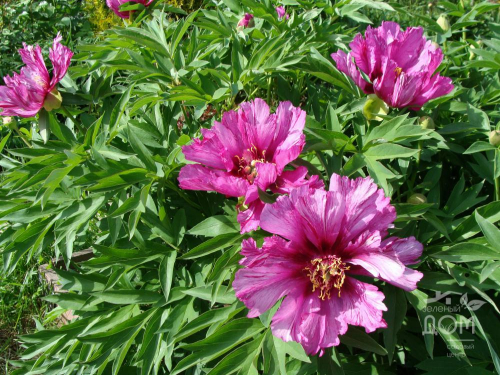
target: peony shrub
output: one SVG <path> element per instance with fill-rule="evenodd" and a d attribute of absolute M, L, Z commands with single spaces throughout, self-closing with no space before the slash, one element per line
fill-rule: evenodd
<path fill-rule="evenodd" d="M 7 78 L 0 92 L 1 117 L 0 241 L 3 274 L 10 274 L 21 263 L 47 253 L 62 260 L 63 267 L 51 264 L 63 291 L 44 297 L 55 307 L 39 324 L 37 332 L 19 338 L 24 348 L 13 374 L 230 374 L 433 373 L 442 368 L 474 374 L 498 372 L 498 319 L 500 187 L 500 153 L 497 140 L 498 94 L 497 29 L 490 26 L 498 4 L 444 4 L 422 17 L 420 8 L 405 9 L 383 2 L 321 3 L 317 2 L 209 1 L 190 14 L 158 1 L 121 4 L 114 11 L 130 16 L 122 26 L 108 30 L 100 42 L 57 54 L 66 42 L 59 35 L 49 56 L 54 68 L 47 69 L 37 48 L 25 47 L 27 65 L 15 79 Z M 45 107 L 47 97 L 57 85 L 62 105 Z M 91 248 L 92 259 L 77 263 L 73 253 Z M 479 35 L 483 42 L 474 49 L 477 58 L 469 59 L 468 46 Z M 436 21 L 445 10 L 451 26 L 445 31 Z M 62 327 L 57 319 L 69 310 L 75 318 Z"/>

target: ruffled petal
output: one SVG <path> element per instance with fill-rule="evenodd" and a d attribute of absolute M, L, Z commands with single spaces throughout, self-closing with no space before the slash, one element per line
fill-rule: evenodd
<path fill-rule="evenodd" d="M 417 109 L 421 108 L 425 103 L 433 99 L 446 95 L 454 90 L 454 86 L 451 79 L 447 77 L 439 76 L 441 75 L 437 74 L 430 78 L 430 79 L 421 89 L 418 96 L 417 96 L 407 105 L 412 108 Z"/>
<path fill-rule="evenodd" d="M 186 159 L 191 161 L 198 162 L 207 166 L 229 172 L 234 168 L 234 162 L 231 158 L 235 155 L 230 155 L 226 148 L 217 135 L 217 132 L 213 129 L 208 130 L 203 128 L 201 130 L 203 136 L 202 140 L 195 138 L 192 144 L 183 146 L 182 149 Z M 215 123 L 214 128 L 222 126 L 220 123 Z"/>
<path fill-rule="evenodd" d="M 351 57 L 351 53 L 347 54 L 343 51 L 340 50 L 335 53 L 331 54 L 332 59 L 336 62 L 336 66 L 338 70 L 344 73 L 351 78 L 354 82 L 365 94 L 369 94 L 373 93 L 373 88 L 372 84 L 364 80 L 356 66 L 353 62 Z"/>
<path fill-rule="evenodd" d="M 23 83 L 31 88 L 47 92 L 51 90 L 48 90 L 50 81 L 49 74 L 45 64 L 40 46 L 30 46 L 23 43 L 24 47 L 18 51 L 23 61 L 26 65 L 21 71 L 21 79 L 26 80 Z"/>
<path fill-rule="evenodd" d="M 237 271 L 233 285 L 237 298 L 241 300 L 249 309 L 248 317 L 255 317 L 263 313 L 272 307 L 278 300 L 304 283 L 304 278 L 302 277 L 300 263 L 293 260 L 293 256 L 297 250 L 284 240 L 276 236 L 265 239 L 259 261 L 252 266 Z M 255 252 L 255 249 L 251 249 L 250 252 Z"/>
<path fill-rule="evenodd" d="M 238 115 L 238 124 L 239 131 L 247 148 L 249 149 L 255 146 L 259 151 L 267 150 L 273 139 L 275 133 L 276 125 L 274 116 L 271 116 L 269 107 L 265 101 L 259 98 L 257 98 L 250 102 L 245 102 L 240 104 L 240 108 L 237 113 Z"/>
<path fill-rule="evenodd" d="M 383 190 L 378 188 L 371 178 L 359 178 L 352 180 L 345 176 L 333 174 L 331 178 L 330 186 L 329 190 L 340 194 L 345 201 L 345 215 L 342 226 L 342 247 L 346 247 L 348 243 L 357 238 L 364 232 L 380 232 L 382 238 L 387 234 L 387 230 L 396 218 L 396 212 L 394 207 L 390 203 L 390 199 L 386 197 Z"/>
<path fill-rule="evenodd" d="M 267 252 L 263 251 L 259 248 L 258 248 L 256 243 L 253 238 L 249 238 L 242 241 L 242 248 L 240 254 L 245 257 L 238 263 L 247 267 L 257 266 L 263 262 L 267 256 Z"/>
<path fill-rule="evenodd" d="M 418 258 L 420 258 L 422 254 L 423 250 L 423 245 L 413 237 L 404 238 L 392 237 L 386 239 L 381 243 L 381 247 L 383 251 L 387 251 L 394 252 L 395 254 L 402 263 L 406 265 L 418 263 Z"/>
<path fill-rule="evenodd" d="M 234 176 L 229 173 L 223 171 L 211 169 L 200 165 L 191 164 L 182 167 L 178 178 L 179 184 L 182 189 L 192 190 L 213 191 L 233 197 L 237 197 L 244 196 L 248 188 L 249 184 L 247 180 Z"/>
<path fill-rule="evenodd" d="M 52 78 L 50 82 L 50 89 L 49 91 L 55 87 L 57 83 L 61 81 L 67 72 L 73 53 L 69 48 L 59 43 L 63 39 L 59 32 L 53 42 L 53 46 L 49 52 L 49 57 L 53 65 Z"/>
<path fill-rule="evenodd" d="M 308 246 L 310 242 L 303 229 L 303 221 L 300 213 L 296 210 L 293 201 L 287 196 L 279 196 L 274 204 L 265 206 L 260 219 L 260 224 L 261 228 L 271 233 L 276 234 L 304 246 Z M 306 186 L 305 189 L 309 190 Z"/>
<path fill-rule="evenodd" d="M 246 209 L 238 212 L 237 219 L 241 226 L 240 233 L 242 234 L 258 229 L 260 222 L 261 215 L 265 205 L 258 197 L 257 188 L 253 186 L 247 193 L 247 197 L 257 195 L 257 199 L 247 198 L 252 200 L 244 204 L 248 207 Z"/>
<path fill-rule="evenodd" d="M 306 112 L 297 107 L 294 107 L 291 102 L 281 102 L 278 107 L 274 116 L 276 126 L 271 143 L 269 144 L 267 152 L 272 156 L 272 161 L 277 165 L 278 175 L 283 171 L 286 165 L 297 158 L 300 154 L 305 144 L 305 136 L 303 133 L 306 117 Z"/>
<path fill-rule="evenodd" d="M 316 175 L 310 176 L 307 180 L 306 177 L 308 173 L 307 168 L 301 166 L 294 170 L 290 170 L 284 171 L 281 175 L 277 177 L 276 182 L 273 186 L 270 186 L 270 188 L 274 193 L 287 194 L 293 189 L 303 186 L 307 186 L 314 189 L 324 189 L 324 184 L 322 180 Z"/>
<path fill-rule="evenodd" d="M 377 287 L 357 280 L 347 276 L 341 292 L 341 297 L 333 297 L 328 300 L 331 311 L 338 311 L 338 320 L 348 324 L 364 327 L 367 333 L 372 332 L 379 328 L 386 328 L 387 324 L 383 318 L 383 311 L 388 311 L 383 301 L 385 297 L 383 293 L 379 291 Z"/>
<path fill-rule="evenodd" d="M 339 336 L 345 333 L 347 329 L 347 325 L 341 320 L 337 320 L 338 311 L 330 308 L 330 304 L 323 301 L 313 294 L 305 294 L 300 287 L 286 297 L 272 320 L 271 328 L 274 335 L 280 338 L 284 341 L 295 341 L 300 343 L 309 355 L 314 355 L 326 348 L 338 345 L 340 344 Z"/>

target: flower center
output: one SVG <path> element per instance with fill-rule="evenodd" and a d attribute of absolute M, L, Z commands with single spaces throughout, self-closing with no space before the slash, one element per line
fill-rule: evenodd
<path fill-rule="evenodd" d="M 236 172 L 237 176 L 244 178 L 248 180 L 252 185 L 257 175 L 256 162 L 266 162 L 265 158 L 266 150 L 260 151 L 254 146 L 244 151 L 242 157 L 235 156 L 237 167 Z"/>
<path fill-rule="evenodd" d="M 403 70 L 401 67 L 396 67 L 395 69 L 396 77 L 399 77 Z"/>
<path fill-rule="evenodd" d="M 340 298 L 341 288 L 345 280 L 345 271 L 351 269 L 340 258 L 334 255 L 328 255 L 321 258 L 316 258 L 310 261 L 310 266 L 304 268 L 313 286 L 313 292 L 318 288 L 320 292 L 319 298 L 324 301 L 326 297 L 329 299 L 331 298 L 331 292 L 334 288 L 338 290 L 338 295 Z"/>

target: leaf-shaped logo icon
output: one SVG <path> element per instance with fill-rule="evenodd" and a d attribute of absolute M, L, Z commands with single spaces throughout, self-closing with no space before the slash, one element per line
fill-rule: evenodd
<path fill-rule="evenodd" d="M 466 292 L 460 299 L 460 303 L 464 305 L 465 306 L 469 305 L 468 304 L 468 297 Z"/>
<path fill-rule="evenodd" d="M 475 311 L 479 309 L 480 307 L 486 303 L 485 301 L 477 300 L 471 300 L 467 305 L 470 310 Z"/>

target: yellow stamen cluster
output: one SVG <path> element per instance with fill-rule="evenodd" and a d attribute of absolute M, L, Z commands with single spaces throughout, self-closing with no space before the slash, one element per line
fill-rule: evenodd
<path fill-rule="evenodd" d="M 341 259 L 333 255 L 329 255 L 322 258 L 316 258 L 311 261 L 311 265 L 303 269 L 308 272 L 308 276 L 313 286 L 313 292 L 319 289 L 320 293 L 319 298 L 323 300 L 331 298 L 331 290 L 334 288 L 338 289 L 338 295 L 340 298 L 341 288 L 345 280 L 345 271 L 351 269 Z"/>
<path fill-rule="evenodd" d="M 403 71 L 401 67 L 397 67 L 395 70 L 397 78 L 398 76 L 399 78 L 399 76 L 402 72 Z"/>

